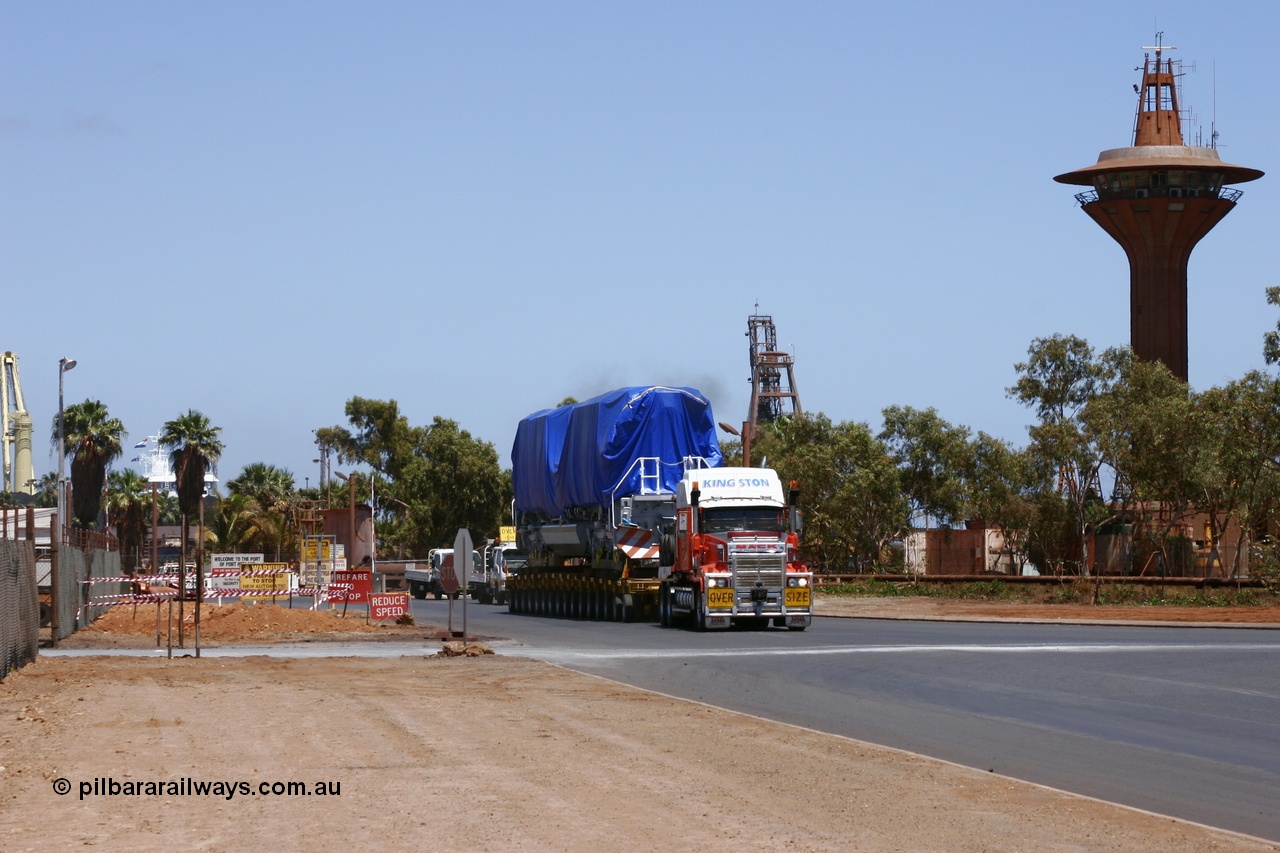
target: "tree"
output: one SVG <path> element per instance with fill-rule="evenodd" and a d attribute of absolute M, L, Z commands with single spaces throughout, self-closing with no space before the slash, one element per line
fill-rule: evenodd
<path fill-rule="evenodd" d="M 1197 414 L 1206 422 L 1212 455 L 1202 482 L 1205 492 L 1200 501 L 1204 509 L 1214 517 L 1216 531 L 1225 530 L 1228 517 L 1235 513 L 1245 534 L 1251 537 L 1261 530 L 1280 498 L 1280 380 L 1253 370 L 1243 378 L 1204 392 L 1197 400 Z M 1237 549 L 1234 570 L 1239 573 L 1242 549 Z"/>
<path fill-rule="evenodd" d="M 1106 388 L 1089 401 L 1080 416 L 1115 476 L 1113 506 L 1116 516 L 1135 520 L 1135 536 L 1145 539 L 1152 550 L 1159 553 L 1165 567 L 1174 565 L 1175 531 L 1194 513 L 1203 490 L 1203 478 L 1207 472 L 1203 464 L 1207 446 L 1207 423 L 1197 410 L 1191 390 L 1160 361 L 1140 361 L 1127 352 L 1115 361 L 1116 375 Z"/>
<path fill-rule="evenodd" d="M 42 508 L 52 508 L 57 506 L 58 478 L 57 472 L 50 471 L 41 476 L 36 486 L 35 497 L 35 506 Z"/>
<path fill-rule="evenodd" d="M 212 426 L 208 418 L 197 410 L 189 410 L 186 414 L 165 423 L 159 438 L 160 446 L 171 449 L 170 462 L 175 475 L 180 512 L 187 521 L 196 513 L 205 491 L 205 474 L 215 466 L 225 445 L 218 438 L 222 428 Z"/>
<path fill-rule="evenodd" d="M 425 431 L 401 480 L 393 484 L 387 497 L 396 497 L 409 505 L 408 516 L 416 541 L 412 544 L 416 551 L 450 542 L 459 528 L 469 528 L 475 542 L 497 532 L 505 507 L 509 506 L 513 495 L 510 475 L 502 473 L 494 445 L 476 439 L 454 421 L 437 417 Z"/>
<path fill-rule="evenodd" d="M 1099 357 L 1085 340 L 1076 336 L 1057 336 L 1035 339 L 1028 351 L 1028 361 L 1015 366 L 1020 379 L 1006 392 L 1034 410 L 1041 422 L 1028 428 L 1031 441 L 1029 449 L 1043 476 L 1056 478 L 1073 517 L 1077 566 L 1080 574 L 1087 574 L 1086 543 L 1089 532 L 1110 515 L 1100 495 L 1100 472 L 1106 460 L 1105 454 L 1083 417 L 1084 406 L 1110 387 L 1118 374 L 1118 362 L 1127 356 L 1125 351 L 1110 348 Z"/>
<path fill-rule="evenodd" d="M 72 404 L 63 410 L 61 436 L 65 452 L 71 457 L 72 514 L 76 527 L 91 528 L 96 526 L 102 503 L 103 491 L 109 465 L 122 454 L 121 440 L 125 432 L 123 423 L 118 419 L 110 417 L 106 405 L 99 401 L 85 399 L 84 403 Z M 52 430 L 52 440 L 55 446 L 59 438 L 59 421 L 55 414 Z"/>
<path fill-rule="evenodd" d="M 970 445 L 971 463 L 967 474 L 965 502 L 975 517 L 1002 530 L 1006 554 L 1015 573 L 1019 575 L 1038 520 L 1039 497 L 1046 493 L 1052 494 L 1052 481 L 1047 482 L 1027 451 L 1014 448 L 1011 444 L 980 431 Z"/>
<path fill-rule="evenodd" d="M 1273 364 L 1280 363 L 1280 322 L 1278 322 L 1276 331 L 1267 332 L 1264 336 L 1264 357 L 1267 364 Z M 1266 291 L 1266 300 L 1269 305 L 1280 306 L 1280 287 L 1269 287 Z"/>
<path fill-rule="evenodd" d="M 232 493 L 242 495 L 254 501 L 264 512 L 279 509 L 282 504 L 286 505 L 293 495 L 295 486 L 294 477 L 290 471 L 262 462 L 255 462 L 245 466 L 240 475 L 228 481 L 226 485 Z"/>
<path fill-rule="evenodd" d="M 873 434 L 865 423 L 843 422 L 835 425 L 824 413 L 807 414 L 803 419 L 784 417 L 761 427 L 754 440 L 755 452 L 777 470 L 784 481 L 795 480 L 800 486 L 800 506 L 806 522 L 801 546 L 805 559 L 822 568 L 838 570 L 852 565 L 883 567 L 890 561 L 890 544 L 902 536 L 908 526 L 909 508 L 902 491 L 899 472 L 884 445 Z"/>
<path fill-rule="evenodd" d="M 138 473 L 130 469 L 111 472 L 108 478 L 106 496 L 107 513 L 114 523 L 121 546 L 123 567 L 128 571 L 133 571 L 142 561 L 142 551 L 145 544 L 151 500 L 150 484 Z"/>
<path fill-rule="evenodd" d="M 219 459 L 224 446 L 218 437 L 222 429 L 212 425 L 207 417 L 192 408 L 186 414 L 165 423 L 159 438 L 160 446 L 171 449 L 170 460 L 176 479 L 179 507 L 182 517 L 181 557 L 179 567 L 180 585 L 185 586 L 186 552 L 191 518 L 202 505 L 205 487 L 205 474 Z M 202 556 L 199 551 L 196 566 L 196 605 L 197 649 L 200 599 L 203 593 L 203 578 Z M 179 640 L 182 644 L 181 601 L 180 597 Z"/>
<path fill-rule="evenodd" d="M 494 445 L 475 438 L 452 420 L 436 417 L 429 427 L 412 426 L 400 412 L 395 400 L 383 401 L 354 397 L 345 406 L 350 427 L 336 426 L 316 430 L 317 442 L 336 451 L 340 463 L 365 463 L 386 480 L 385 488 L 379 483 L 379 537 L 408 549 L 412 555 L 424 556 L 429 549 L 452 542 L 457 528 L 468 527 L 475 541 L 495 534 L 512 496 L 510 475 L 501 470 Z"/>
<path fill-rule="evenodd" d="M 232 493 L 219 499 L 213 512 L 206 525 L 206 543 L 219 552 L 234 553 L 250 550 L 250 543 L 256 532 L 255 523 L 255 508 L 252 500 L 244 495 Z"/>
<path fill-rule="evenodd" d="M 892 406 L 883 410 L 884 427 L 878 438 L 885 443 L 899 468 L 903 487 L 915 515 L 923 515 L 926 528 L 931 517 L 942 525 L 963 521 L 967 512 L 965 482 L 967 470 L 971 463 L 968 440 L 970 430 L 961 426 L 954 426 L 940 417 L 935 409 L 917 410 L 910 407 Z"/>
<path fill-rule="evenodd" d="M 292 551 L 293 537 L 296 532 L 292 519 L 293 500 L 295 496 L 293 474 L 289 471 L 260 461 L 245 466 L 240 475 L 226 483 L 232 494 L 245 498 L 248 503 L 252 531 L 249 538 L 258 550 L 273 554 L 276 560 L 281 559 L 283 554 Z"/>

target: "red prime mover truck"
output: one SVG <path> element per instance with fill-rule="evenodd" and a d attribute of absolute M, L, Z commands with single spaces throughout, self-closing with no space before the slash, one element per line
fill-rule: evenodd
<path fill-rule="evenodd" d="M 528 564 L 507 580 L 508 606 L 513 613 L 625 621 L 650 616 L 666 626 L 688 621 L 699 630 L 747 624 L 804 630 L 812 622 L 812 574 L 797 558 L 799 523 L 794 487 L 785 496 L 777 474 L 766 468 L 723 468 L 709 401 L 694 389 L 640 385 L 621 389 L 583 402 L 537 412 L 521 421 L 512 452 L 517 543 L 528 555 Z"/>

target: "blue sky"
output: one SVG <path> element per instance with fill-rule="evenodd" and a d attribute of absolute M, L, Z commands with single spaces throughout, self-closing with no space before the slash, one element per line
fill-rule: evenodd
<path fill-rule="evenodd" d="M 258 460 L 317 482 L 313 428 L 340 423 L 349 397 L 395 398 L 414 424 L 449 416 L 508 456 L 518 420 L 533 411 L 626 384 L 675 383 L 703 389 L 721 421 L 741 423 L 749 400 L 746 318 L 755 310 L 774 316 L 780 344 L 795 353 L 797 386 L 805 409 L 878 426 L 886 405 L 935 406 L 943 417 L 1023 444 L 1029 413 L 1004 395 L 1033 337 L 1072 332 L 1100 347 L 1128 344 L 1128 268 L 1122 251 L 1074 205 L 1073 189 L 1051 179 L 1131 140 L 1138 64 L 1158 28 L 1186 65 L 1182 100 L 1206 136 L 1215 117 L 1223 159 L 1269 172 L 1191 256 L 1190 380 L 1201 390 L 1261 366 L 1262 334 L 1279 319 L 1263 293 L 1276 279 L 1280 187 L 1274 35 L 1280 28 L 1280 5 L 1272 2 L 660 2 L 2 2 L 0 13 L 0 350 L 16 351 L 36 432 L 36 474 L 55 467 L 46 434 L 56 410 L 58 357 L 79 360 L 66 379 L 66 400 L 102 399 L 137 440 L 193 407 L 224 429 L 223 479 Z"/>

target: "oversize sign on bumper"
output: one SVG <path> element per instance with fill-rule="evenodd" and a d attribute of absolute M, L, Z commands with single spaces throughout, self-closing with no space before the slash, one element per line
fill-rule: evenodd
<path fill-rule="evenodd" d="M 708 608 L 733 608 L 735 592 L 733 588 L 715 588 L 707 590 L 707 600 Z"/>
<path fill-rule="evenodd" d="M 784 594 L 784 603 L 787 608 L 807 608 L 811 606 L 811 596 L 809 587 L 786 587 Z"/>

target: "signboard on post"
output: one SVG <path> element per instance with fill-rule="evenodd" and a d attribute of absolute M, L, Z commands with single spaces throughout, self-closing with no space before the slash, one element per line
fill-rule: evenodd
<path fill-rule="evenodd" d="M 349 604 L 365 603 L 369 601 L 372 587 L 372 572 L 367 570 L 335 571 L 329 588 L 328 597 L 331 602 L 343 601 Z"/>
<path fill-rule="evenodd" d="M 264 564 L 264 553 L 221 553 L 210 555 L 210 566 L 213 571 L 220 571 L 239 570 L 244 563 Z"/>
<path fill-rule="evenodd" d="M 280 597 L 288 597 L 294 586 L 296 577 L 290 570 L 289 563 L 277 562 L 267 563 L 263 562 L 253 565 L 250 569 L 241 571 L 260 571 L 264 574 L 247 575 L 243 574 L 239 577 L 239 587 L 242 592 L 264 592 L 268 591 L 281 593 Z M 275 601 L 278 596 L 270 596 L 270 600 Z"/>
<path fill-rule="evenodd" d="M 453 595 L 459 588 L 457 578 L 452 569 L 453 561 L 453 555 L 444 555 L 441 561 L 439 579 L 441 587 L 451 600 Z"/>
<path fill-rule="evenodd" d="M 466 644 L 467 634 L 467 587 L 473 547 L 468 528 L 460 528 L 455 538 L 453 554 L 454 554 L 453 569 L 462 594 L 463 608 L 462 641 Z"/>
<path fill-rule="evenodd" d="M 401 618 L 407 614 L 409 609 L 409 602 L 407 593 L 392 593 L 390 594 L 374 594 L 369 596 L 370 610 L 370 620 L 377 621 Z"/>

